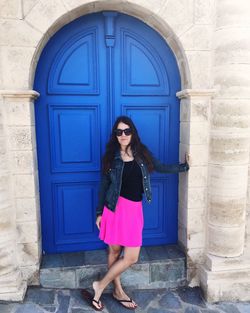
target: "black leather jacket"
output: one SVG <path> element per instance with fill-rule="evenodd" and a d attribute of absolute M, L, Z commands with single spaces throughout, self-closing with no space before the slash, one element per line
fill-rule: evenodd
<path fill-rule="evenodd" d="M 101 215 L 103 211 L 104 205 L 108 207 L 111 211 L 115 211 L 116 206 L 120 193 L 122 181 L 122 177 L 124 165 L 124 161 L 120 158 L 120 151 L 117 151 L 114 160 L 113 166 L 109 170 L 107 174 L 103 174 L 101 180 L 99 191 L 98 202 L 98 206 L 96 212 L 96 216 Z M 176 164 L 164 164 L 162 163 L 152 155 L 153 166 L 155 171 L 161 173 L 176 173 L 188 171 L 189 167 L 188 163 Z M 150 179 L 150 173 L 149 173 L 145 163 L 143 162 L 141 158 L 134 156 L 136 161 L 140 167 L 142 172 L 142 180 L 144 193 L 147 201 L 150 203 L 152 199 L 152 195 Z"/>

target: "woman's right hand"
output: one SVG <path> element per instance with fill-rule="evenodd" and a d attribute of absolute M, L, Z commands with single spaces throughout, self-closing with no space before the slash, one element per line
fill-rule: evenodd
<path fill-rule="evenodd" d="M 98 215 L 96 220 L 96 224 L 99 230 L 100 230 L 101 217 L 103 216 L 99 215 Z"/>

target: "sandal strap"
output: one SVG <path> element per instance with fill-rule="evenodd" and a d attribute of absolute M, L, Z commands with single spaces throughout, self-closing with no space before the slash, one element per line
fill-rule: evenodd
<path fill-rule="evenodd" d="M 131 298 L 128 300 L 122 300 L 116 299 L 120 302 L 131 302 L 132 304 L 133 300 Z"/>
<path fill-rule="evenodd" d="M 93 301 L 99 305 L 100 305 L 100 298 L 99 300 L 95 300 L 93 297 L 92 301 Z"/>

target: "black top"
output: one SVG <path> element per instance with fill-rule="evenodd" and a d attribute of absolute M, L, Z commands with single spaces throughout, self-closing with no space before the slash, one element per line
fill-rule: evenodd
<path fill-rule="evenodd" d="M 122 179 L 122 183 L 120 195 L 121 196 L 127 199 L 134 201 L 141 201 L 142 199 L 143 188 L 142 179 L 142 175 L 141 170 L 139 166 L 135 160 L 130 161 L 124 162 L 124 166 Z"/>

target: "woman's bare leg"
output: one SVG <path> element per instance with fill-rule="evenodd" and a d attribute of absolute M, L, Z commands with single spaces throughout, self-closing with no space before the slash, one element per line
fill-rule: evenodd
<path fill-rule="evenodd" d="M 113 282 L 114 286 L 114 291 L 113 293 L 114 297 L 118 299 L 119 300 L 129 300 L 129 296 L 125 293 L 121 284 L 120 275 L 119 275 L 117 276 L 116 276 L 112 282 Z M 122 246 L 116 245 L 111 245 L 109 246 L 108 263 L 108 268 L 110 268 L 119 258 L 122 250 Z M 136 309 L 137 305 L 134 301 L 131 303 L 124 302 L 124 305 L 128 307 L 132 307 Z"/>
<path fill-rule="evenodd" d="M 99 300 L 103 292 L 107 285 L 119 275 L 132 265 L 138 261 L 140 251 L 140 247 L 124 247 L 124 256 L 113 263 L 113 264 L 109 269 L 105 276 L 104 276 L 102 280 L 93 282 L 93 288 L 95 292 L 94 299 Z M 101 306 L 98 306 L 94 301 L 93 304 L 99 308 Z"/>
<path fill-rule="evenodd" d="M 109 245 L 108 260 L 108 268 L 110 268 L 113 264 L 115 262 L 119 259 L 122 249 L 122 246 L 118 245 Z M 115 277 L 113 281 L 114 287 L 115 290 L 120 291 L 122 290 L 120 278 L 120 275 L 119 275 Z"/>

